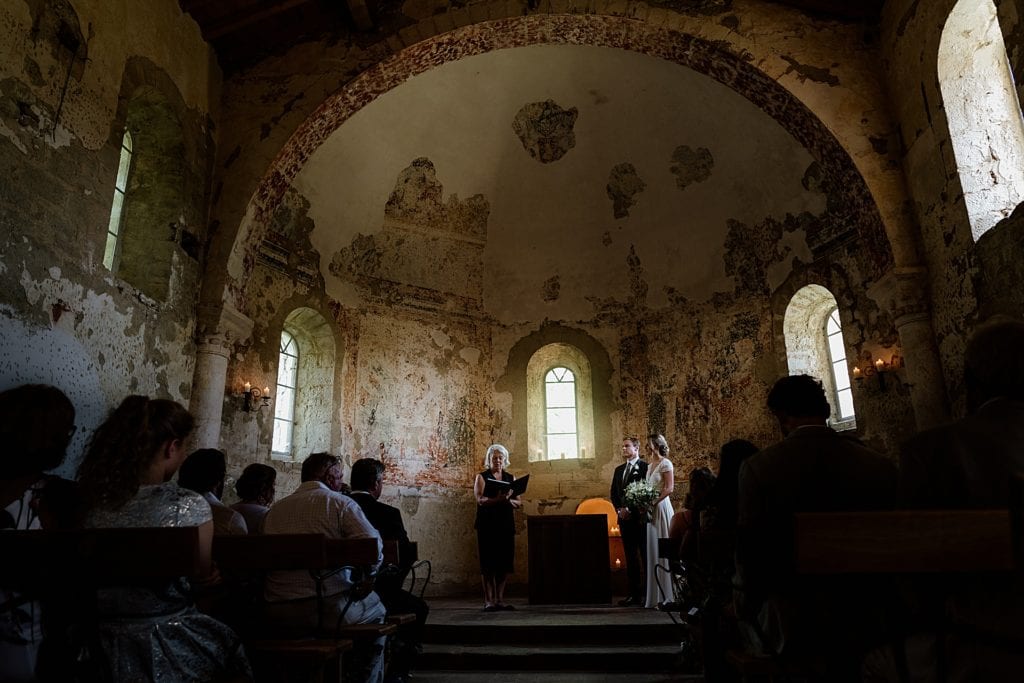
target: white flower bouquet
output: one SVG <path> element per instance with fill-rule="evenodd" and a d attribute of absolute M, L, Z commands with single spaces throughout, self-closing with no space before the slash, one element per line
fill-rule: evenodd
<path fill-rule="evenodd" d="M 652 504 L 660 496 L 659 492 L 655 489 L 646 481 L 636 481 L 627 485 L 624 494 L 624 500 L 627 508 L 631 511 L 645 517 L 649 511 Z"/>

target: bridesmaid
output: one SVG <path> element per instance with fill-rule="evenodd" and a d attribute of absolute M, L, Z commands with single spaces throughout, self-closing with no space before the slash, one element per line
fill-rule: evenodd
<path fill-rule="evenodd" d="M 674 487 L 674 468 L 668 457 L 670 450 L 665 437 L 660 434 L 650 434 L 647 440 L 647 448 L 649 464 L 646 480 L 659 493 L 659 497 L 651 505 L 650 521 L 647 527 L 646 565 L 647 569 L 647 593 L 644 607 L 655 608 L 659 602 L 673 600 L 668 560 L 658 558 L 658 542 L 660 538 L 668 538 L 673 512 L 672 504 L 669 497 Z"/>

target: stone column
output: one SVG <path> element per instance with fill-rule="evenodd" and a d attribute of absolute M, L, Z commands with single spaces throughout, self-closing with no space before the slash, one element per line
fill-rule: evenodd
<path fill-rule="evenodd" d="M 926 429 L 949 421 L 949 411 L 943 372 L 932 326 L 927 296 L 926 273 L 924 267 L 895 267 L 868 289 L 868 295 L 892 317 L 900 340 L 912 405 L 918 429 Z"/>
<path fill-rule="evenodd" d="M 230 353 L 234 344 L 248 340 L 253 327 L 253 321 L 240 313 L 227 303 L 223 302 L 218 305 L 206 305 L 200 306 L 196 361 L 190 405 L 190 411 L 197 420 L 191 441 L 191 448 L 219 448 L 221 421 L 225 393 L 227 372 Z"/>

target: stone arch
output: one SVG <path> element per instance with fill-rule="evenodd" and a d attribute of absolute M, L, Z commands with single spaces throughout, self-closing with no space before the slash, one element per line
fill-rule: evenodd
<path fill-rule="evenodd" d="M 332 425 L 335 421 L 336 370 L 338 353 L 333 324 L 317 311 L 306 305 L 289 310 L 280 325 L 274 328 L 275 338 L 280 339 L 282 332 L 288 332 L 298 345 L 298 365 L 295 395 L 291 397 L 294 410 L 292 434 L 287 452 L 271 451 L 274 459 L 301 461 L 308 453 L 330 450 L 333 445 Z M 279 387 L 275 391 L 275 422 L 281 403 L 281 393 Z M 280 369 L 275 359 L 275 378 Z"/>
<path fill-rule="evenodd" d="M 227 292 L 243 302 L 246 280 L 271 213 L 307 160 L 327 137 L 367 103 L 417 74 L 444 63 L 493 50 L 541 44 L 591 45 L 631 50 L 686 66 L 706 75 L 735 90 L 771 116 L 816 158 L 820 173 L 815 180 L 835 198 L 833 220 L 825 220 L 812 229 L 811 241 L 824 246 L 857 234 L 865 246 L 859 253 L 867 275 L 875 279 L 892 266 L 894 255 L 880 215 L 866 183 L 848 153 L 820 119 L 799 98 L 726 45 L 627 17 L 584 15 L 529 15 L 504 18 L 464 27 L 420 40 L 401 52 L 366 70 L 330 97 L 301 124 L 277 156 L 253 193 L 227 259 L 226 280 L 205 282 L 204 298 L 221 296 L 226 285 Z"/>
<path fill-rule="evenodd" d="M 530 362 L 542 348 L 557 346 L 571 347 L 574 354 L 584 358 L 589 366 L 588 370 L 591 399 L 591 417 L 595 457 L 575 461 L 580 464 L 598 463 L 608 455 L 611 436 L 610 414 L 615 409 L 611 387 L 612 363 L 602 344 L 584 331 L 553 323 L 545 323 L 540 329 L 524 337 L 514 344 L 510 350 L 505 371 L 496 383 L 496 390 L 512 393 L 512 434 L 529 435 L 529 412 L 530 393 L 527 380 Z M 530 462 L 531 470 L 561 465 L 559 460 L 550 463 Z M 517 451 L 521 449 L 528 444 L 515 444 Z"/>

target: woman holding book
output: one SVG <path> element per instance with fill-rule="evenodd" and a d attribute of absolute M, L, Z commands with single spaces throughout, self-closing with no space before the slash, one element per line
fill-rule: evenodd
<path fill-rule="evenodd" d="M 513 571 L 515 526 L 513 510 L 521 506 L 518 496 L 513 494 L 511 484 L 516 478 L 504 469 L 509 465 L 509 451 L 501 444 L 493 444 L 487 450 L 484 462 L 486 469 L 475 477 L 474 493 L 478 503 L 475 526 L 477 533 L 480 564 L 485 601 L 484 611 L 510 610 L 515 608 L 503 602 L 507 575 Z"/>

